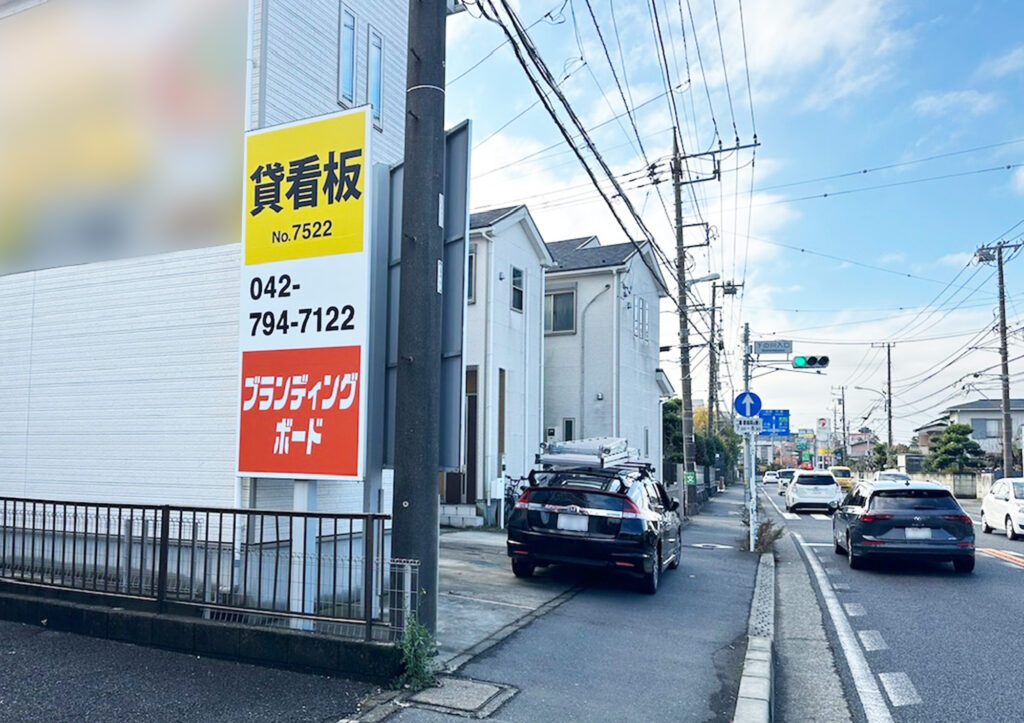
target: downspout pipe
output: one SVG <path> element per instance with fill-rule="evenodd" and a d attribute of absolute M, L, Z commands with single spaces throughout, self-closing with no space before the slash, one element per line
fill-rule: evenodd
<path fill-rule="evenodd" d="M 597 299 L 611 288 L 612 284 L 608 283 L 588 301 L 581 312 L 580 319 L 580 404 L 579 414 L 580 422 L 577 438 L 585 438 L 585 426 L 584 422 L 585 412 L 585 381 L 586 331 L 586 314 L 590 307 Z"/>

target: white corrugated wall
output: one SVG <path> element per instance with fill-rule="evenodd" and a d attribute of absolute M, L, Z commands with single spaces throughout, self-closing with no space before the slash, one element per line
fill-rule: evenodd
<path fill-rule="evenodd" d="M 0 494 L 38 498 L 228 506 L 234 502 L 238 361 L 237 350 L 239 247 L 235 245 L 0 276 L 0 307 L 7 319 L 0 326 L 3 367 L 0 373 Z"/>

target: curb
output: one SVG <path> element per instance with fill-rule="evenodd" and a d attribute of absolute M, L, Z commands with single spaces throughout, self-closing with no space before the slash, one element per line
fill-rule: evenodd
<path fill-rule="evenodd" d="M 773 717 L 773 696 L 774 690 L 773 657 L 775 592 L 775 561 L 772 552 L 761 554 L 756 577 L 754 592 L 748 624 L 748 642 L 733 720 L 737 723 L 769 723 Z"/>

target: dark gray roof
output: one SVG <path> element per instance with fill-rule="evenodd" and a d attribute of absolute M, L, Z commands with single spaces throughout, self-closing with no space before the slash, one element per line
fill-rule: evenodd
<path fill-rule="evenodd" d="M 558 272 L 619 266 L 625 263 L 636 251 L 636 247 L 630 242 L 604 246 L 593 246 L 585 248 L 578 248 L 579 245 L 587 241 L 590 237 L 583 238 L 548 243 L 547 247 L 555 262 L 554 266 L 548 269 L 549 272 Z"/>
<path fill-rule="evenodd" d="M 917 432 L 923 430 L 931 428 L 944 427 L 949 425 L 949 420 L 946 418 L 938 418 L 916 428 L 913 431 Z"/>
<path fill-rule="evenodd" d="M 961 404 L 951 405 L 946 411 L 997 411 L 1001 410 L 1001 399 L 981 399 Z M 1024 409 L 1024 399 L 1010 399 L 1010 408 L 1019 410 Z"/>
<path fill-rule="evenodd" d="M 488 228 L 503 218 L 524 207 L 521 203 L 520 205 L 492 209 L 471 213 L 470 218 L 470 230 L 475 229 Z"/>

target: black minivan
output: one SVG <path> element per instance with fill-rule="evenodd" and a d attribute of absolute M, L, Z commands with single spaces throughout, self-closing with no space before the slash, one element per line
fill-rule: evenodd
<path fill-rule="evenodd" d="M 507 551 L 516 577 L 530 577 L 538 565 L 561 564 L 600 568 L 638 578 L 645 592 L 656 593 L 663 569 L 678 567 L 681 555 L 681 524 L 678 501 L 670 497 L 662 484 L 651 477 L 644 467 L 625 467 L 612 469 L 568 469 L 530 474 L 533 482 L 516 504 L 508 522 Z"/>

